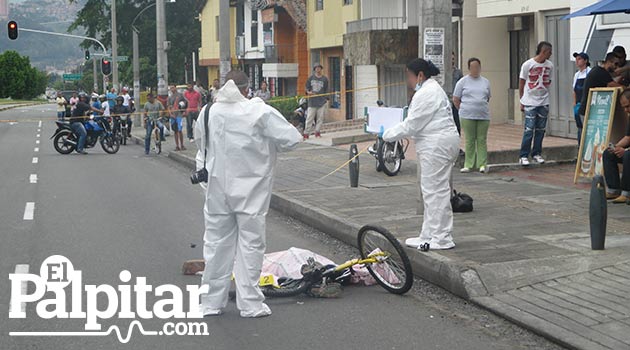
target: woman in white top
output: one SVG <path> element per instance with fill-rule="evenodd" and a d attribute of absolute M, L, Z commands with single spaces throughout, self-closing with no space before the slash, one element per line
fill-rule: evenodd
<path fill-rule="evenodd" d="M 459 137 L 452 114 L 451 104 L 446 94 L 438 82 L 431 78 L 439 74 L 439 70 L 432 62 L 421 59 L 416 59 L 407 64 L 407 82 L 410 87 L 415 87 L 416 91 L 409 107 L 407 118 L 401 123 L 396 126 L 385 131 L 383 135 L 384 140 L 390 142 L 409 137 L 415 141 L 417 158 L 420 163 L 420 186 L 424 203 L 423 224 L 419 237 L 411 238 L 405 241 L 406 245 L 415 248 L 426 248 L 425 244 L 429 243 L 431 249 L 452 249 L 455 245 L 452 238 L 453 221 L 450 180 L 453 165 L 459 153 Z"/>
<path fill-rule="evenodd" d="M 470 58 L 468 61 L 469 74 L 460 80 L 456 85 L 453 94 L 453 101 L 455 106 L 459 111 L 460 118 L 465 137 L 465 161 L 464 166 L 461 170 L 462 173 L 467 173 L 474 169 L 478 169 L 482 173 L 488 172 L 487 163 L 487 136 L 490 123 L 489 102 L 491 95 L 490 82 L 485 78 L 481 76 L 481 64 L 479 58 Z"/>

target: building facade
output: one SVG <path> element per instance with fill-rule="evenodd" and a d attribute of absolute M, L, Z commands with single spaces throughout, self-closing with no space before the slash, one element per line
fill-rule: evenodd
<path fill-rule="evenodd" d="M 310 63 L 308 69 L 310 74 L 314 63 L 321 63 L 324 68 L 324 74 L 329 78 L 329 90 L 337 92 L 330 96 L 330 107 L 326 122 L 339 121 L 356 118 L 357 114 L 355 113 L 353 101 L 346 91 L 353 90 L 354 77 L 352 68 L 347 66 L 344 57 L 343 37 L 346 32 L 346 23 L 359 19 L 360 0 L 307 0 L 307 27 L 308 43 L 310 51 Z"/>

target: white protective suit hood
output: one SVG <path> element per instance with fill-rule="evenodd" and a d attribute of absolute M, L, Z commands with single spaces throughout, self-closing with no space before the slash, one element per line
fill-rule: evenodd
<path fill-rule="evenodd" d="M 218 91 L 215 101 L 210 110 L 209 129 L 209 144 L 206 162 L 209 175 L 207 193 L 207 210 L 209 214 L 245 213 L 250 214 L 266 214 L 269 207 L 277 152 L 291 150 L 303 139 L 295 127 L 288 122 L 279 112 L 258 98 L 249 100 L 243 96 L 234 82 L 230 80 Z M 196 161 L 198 170 L 202 168 L 205 143 L 204 131 L 205 106 L 201 111 L 195 129 L 195 140 L 199 150 Z"/>

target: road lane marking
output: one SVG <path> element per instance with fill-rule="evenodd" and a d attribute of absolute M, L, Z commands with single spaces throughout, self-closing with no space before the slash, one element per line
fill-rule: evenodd
<path fill-rule="evenodd" d="M 24 210 L 23 220 L 33 220 L 35 207 L 35 203 L 33 202 L 27 202 L 25 206 L 25 212 Z"/>
<path fill-rule="evenodd" d="M 42 121 L 40 120 L 38 124 L 38 128 L 41 128 L 42 126 Z"/>
<path fill-rule="evenodd" d="M 39 138 L 40 136 L 40 134 L 37 134 L 36 137 Z"/>
<path fill-rule="evenodd" d="M 37 174 L 30 174 L 29 180 L 31 184 L 33 184 L 37 183 L 38 179 Z"/>
<path fill-rule="evenodd" d="M 41 132 L 41 129 L 38 129 L 37 132 Z"/>
<path fill-rule="evenodd" d="M 38 162 L 38 157 L 33 157 L 32 162 L 33 164 L 37 164 Z"/>
<path fill-rule="evenodd" d="M 28 274 L 29 272 L 29 265 L 27 264 L 17 264 L 15 268 L 15 274 Z M 20 286 L 21 291 L 21 295 L 26 295 L 27 291 L 27 281 L 21 281 Z M 20 310 L 21 312 L 25 312 L 26 306 L 26 302 L 22 302 L 21 304 L 20 302 Z M 10 302 L 9 307 L 9 311 L 12 312 L 11 305 L 14 303 Z"/>
<path fill-rule="evenodd" d="M 36 140 L 35 144 L 36 142 L 36 144 L 40 144 L 40 140 Z"/>
<path fill-rule="evenodd" d="M 34 152 L 39 152 L 39 147 L 35 147 L 34 150 Z"/>

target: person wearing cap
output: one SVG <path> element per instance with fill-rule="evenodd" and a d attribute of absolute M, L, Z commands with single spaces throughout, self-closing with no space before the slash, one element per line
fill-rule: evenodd
<path fill-rule="evenodd" d="M 614 47 L 612 52 L 616 54 L 620 58 L 619 66 L 614 73 L 615 78 L 617 82 L 624 86 L 630 85 L 630 63 L 628 63 L 625 48 L 621 46 Z"/>
<path fill-rule="evenodd" d="M 575 120 L 578 131 L 577 136 L 577 142 L 579 147 L 581 138 L 583 126 L 582 119 L 580 118 L 579 111 L 581 105 L 582 97 L 584 90 L 584 83 L 587 76 L 591 72 L 589 55 L 584 52 L 578 53 L 573 53 L 578 71 L 575 74 L 573 79 L 574 115 Z"/>
<path fill-rule="evenodd" d="M 309 77 L 306 83 L 306 94 L 309 96 L 308 101 L 308 107 L 307 118 L 304 133 L 304 138 L 308 139 L 313 129 L 313 124 L 315 124 L 315 137 L 321 137 L 320 131 L 328 108 L 328 97 L 329 81 L 327 77 L 322 74 L 323 66 L 319 63 L 315 63 L 313 66 L 314 74 Z"/>

